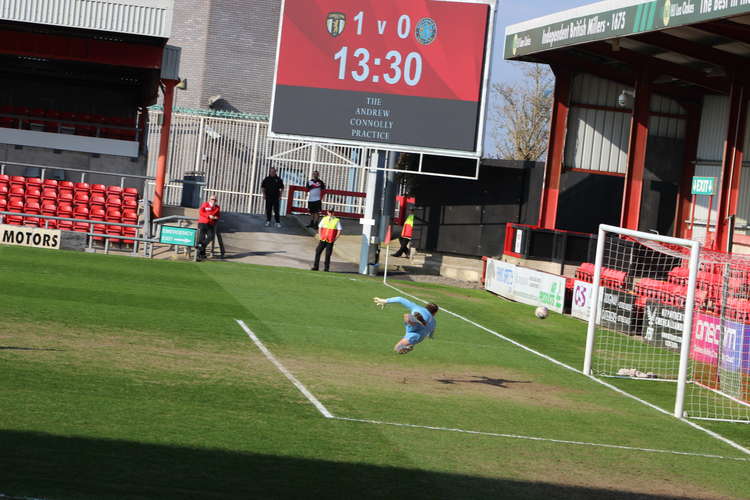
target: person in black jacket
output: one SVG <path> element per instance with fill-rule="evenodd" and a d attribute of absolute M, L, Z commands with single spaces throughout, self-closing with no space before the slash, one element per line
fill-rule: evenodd
<path fill-rule="evenodd" d="M 281 228 L 279 212 L 280 208 L 280 201 L 284 186 L 283 180 L 278 176 L 275 168 L 270 168 L 269 174 L 262 182 L 261 187 L 263 191 L 267 219 L 265 223 L 267 227 L 271 225 L 271 216 L 273 211 L 275 217 L 276 227 Z"/>

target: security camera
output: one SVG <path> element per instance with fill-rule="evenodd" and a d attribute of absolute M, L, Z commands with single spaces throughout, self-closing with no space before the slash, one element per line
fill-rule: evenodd
<path fill-rule="evenodd" d="M 617 101 L 617 105 L 622 108 L 630 107 L 633 97 L 634 99 L 635 93 L 632 91 L 624 89 L 619 95 Z"/>

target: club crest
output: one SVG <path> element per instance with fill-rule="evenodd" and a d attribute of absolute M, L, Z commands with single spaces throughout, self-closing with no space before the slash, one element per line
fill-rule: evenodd
<path fill-rule="evenodd" d="M 424 45 L 428 45 L 434 41 L 437 35 L 437 26 L 434 20 L 430 18 L 422 18 L 417 24 L 415 30 L 415 36 L 418 42 Z"/>
<path fill-rule="evenodd" d="M 328 14 L 326 21 L 326 27 L 328 32 L 331 36 L 336 37 L 343 33 L 346 23 L 346 18 L 345 14 L 338 12 L 332 12 Z"/>

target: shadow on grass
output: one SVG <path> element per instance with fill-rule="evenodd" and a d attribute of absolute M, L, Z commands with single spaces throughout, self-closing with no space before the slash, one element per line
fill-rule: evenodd
<path fill-rule="evenodd" d="M 482 384 L 502 388 L 508 388 L 508 384 L 528 384 L 532 381 L 519 381 L 504 379 L 497 379 L 484 376 L 472 376 L 472 378 L 467 380 L 453 379 L 437 379 L 438 382 L 448 385 L 461 384 Z"/>
<path fill-rule="evenodd" d="M 543 483 L 493 479 L 424 471 L 411 468 L 387 467 L 206 449 L 183 448 L 131 442 L 62 437 L 38 433 L 0 431 L 0 495 L 43 498 L 54 500 L 74 499 L 309 499 L 479 499 L 496 498 L 519 499 L 581 499 L 654 500 L 675 498 Z"/>

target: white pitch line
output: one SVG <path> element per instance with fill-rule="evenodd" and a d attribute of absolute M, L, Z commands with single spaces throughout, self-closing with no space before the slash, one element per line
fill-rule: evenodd
<path fill-rule="evenodd" d="M 585 376 L 591 380 L 604 386 L 620 394 L 636 401 L 668 416 L 673 414 L 628 392 L 591 375 L 584 375 L 582 371 L 574 368 L 560 361 L 533 349 L 458 314 L 452 312 L 446 309 L 441 308 L 441 310 L 495 336 L 557 365 L 574 372 Z M 717 433 L 699 425 L 687 419 L 683 418 L 678 420 L 730 446 L 747 455 L 750 455 L 750 450 L 731 440 Z M 410 294 L 388 283 L 383 283 L 388 287 L 400 293 L 425 303 L 425 300 Z"/>
<path fill-rule="evenodd" d="M 472 431 L 460 429 L 429 426 L 388 422 L 365 419 L 360 419 L 340 417 L 332 417 L 337 420 L 391 426 L 451 432 L 485 436 L 553 443 L 623 450 L 696 457 L 746 462 L 750 462 L 750 459 L 743 458 L 729 457 L 718 455 L 658 449 L 645 448 L 577 441 L 508 434 L 479 431 Z"/>
<path fill-rule="evenodd" d="M 242 320 L 235 320 L 240 326 L 264 354 L 293 384 L 318 410 L 325 418 L 335 418 L 326 408 L 300 381 L 280 363 L 266 347 L 248 327 Z"/>
<path fill-rule="evenodd" d="M 485 432 L 460 429 L 387 422 L 374 420 L 338 417 L 329 412 L 321 402 L 292 374 L 280 363 L 270 351 L 247 326 L 242 320 L 235 320 L 264 354 L 307 398 L 320 412 L 323 416 L 329 419 L 410 428 L 423 429 L 446 432 L 452 432 L 476 435 L 545 442 L 625 450 L 699 457 L 731 460 L 736 461 L 750 461 L 750 459 L 726 457 L 715 455 L 701 454 L 668 450 L 650 449 L 608 444 L 571 441 L 539 437 Z M 418 300 L 422 299 L 409 295 Z M 620 390 L 614 387 L 615 390 Z"/>

